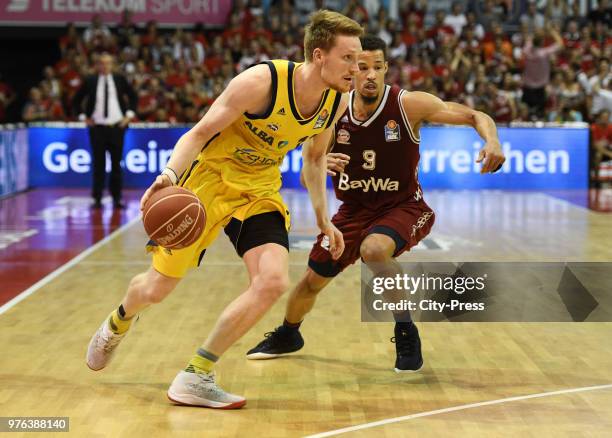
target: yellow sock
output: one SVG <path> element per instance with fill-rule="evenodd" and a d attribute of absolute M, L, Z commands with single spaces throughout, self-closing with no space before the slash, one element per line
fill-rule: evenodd
<path fill-rule="evenodd" d="M 192 358 L 185 369 L 185 371 L 189 372 L 198 373 L 210 373 L 213 369 L 218 357 L 211 353 L 204 350 L 200 348 L 197 352 Z"/>
<path fill-rule="evenodd" d="M 117 308 L 111 314 L 109 318 L 109 325 L 112 331 L 117 334 L 122 334 L 128 331 L 130 327 L 133 320 L 133 317 L 129 319 L 123 319 L 119 316 Z"/>

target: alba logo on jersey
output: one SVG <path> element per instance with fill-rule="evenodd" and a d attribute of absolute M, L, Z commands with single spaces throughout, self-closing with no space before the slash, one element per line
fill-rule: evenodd
<path fill-rule="evenodd" d="M 352 180 L 351 182 L 349 175 L 341 172 L 338 184 L 338 188 L 344 191 L 354 189 L 360 189 L 364 192 L 369 192 L 371 188 L 373 192 L 384 191 L 399 191 L 399 181 L 393 180 L 389 178 L 379 178 L 371 177 L 367 179 L 357 180 Z"/>
<path fill-rule="evenodd" d="M 249 121 L 245 121 L 245 125 L 250 131 L 264 142 L 271 146 L 273 143 L 273 137 L 269 134 L 255 126 Z"/>

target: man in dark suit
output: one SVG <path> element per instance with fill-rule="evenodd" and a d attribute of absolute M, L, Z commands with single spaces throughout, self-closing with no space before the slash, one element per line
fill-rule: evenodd
<path fill-rule="evenodd" d="M 113 58 L 110 54 L 104 53 L 98 59 L 98 74 L 89 76 L 85 80 L 82 86 L 75 95 L 73 101 L 73 108 L 79 113 L 79 120 L 86 121 L 89 129 L 93 160 L 93 183 L 92 194 L 94 201 L 93 208 L 101 208 L 101 201 L 105 178 L 106 151 L 109 151 L 111 159 L 111 171 L 109 188 L 113 199 L 114 208 L 125 208 L 121 201 L 122 179 L 122 173 L 120 165 L 123 153 L 124 133 L 130 121 L 135 115 L 134 110 L 137 104 L 137 97 L 135 92 L 123 76 L 112 72 L 113 64 Z"/>

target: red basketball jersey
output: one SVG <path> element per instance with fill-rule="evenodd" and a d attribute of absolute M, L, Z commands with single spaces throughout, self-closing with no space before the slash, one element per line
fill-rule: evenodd
<path fill-rule="evenodd" d="M 384 95 L 378 107 L 366 121 L 355 120 L 352 109 L 356 91 L 351 91 L 348 108 L 336 125 L 335 140 L 332 151 L 346 154 L 351 157 L 343 173 L 332 177 L 337 198 L 348 204 L 356 204 L 368 209 L 385 209 L 407 201 L 418 201 L 423 197 L 418 179 L 417 168 L 420 156 L 419 151 L 420 138 L 413 130 L 399 100 L 406 91 L 396 86 L 391 87 L 387 85 L 384 89 Z"/>

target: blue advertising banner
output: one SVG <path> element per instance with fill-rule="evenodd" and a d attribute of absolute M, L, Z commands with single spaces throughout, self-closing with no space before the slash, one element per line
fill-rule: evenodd
<path fill-rule="evenodd" d="M 24 128 L 2 128 L 0 131 L 0 197 L 24 190 L 28 188 L 28 130 Z"/>
<path fill-rule="evenodd" d="M 507 161 L 498 173 L 480 175 L 480 164 L 475 163 L 479 151 L 483 146 L 483 142 L 474 129 L 461 127 L 428 127 L 421 130 L 421 155 L 419 178 L 424 189 L 521 189 L 525 190 L 538 189 L 579 189 L 588 187 L 588 168 L 589 130 L 584 128 L 499 128 L 499 137 Z"/>
<path fill-rule="evenodd" d="M 500 139 L 508 161 L 497 174 L 480 175 L 480 165 L 474 162 L 484 143 L 473 129 L 456 127 L 426 127 L 421 130 L 421 160 L 419 175 L 423 188 L 428 189 L 578 189 L 588 187 L 588 156 L 589 134 L 587 128 L 499 128 Z M 29 129 L 31 186 L 89 187 L 91 179 L 91 159 L 87 129 L 80 128 L 58 128 L 34 127 Z M 130 128 L 126 133 L 124 153 L 125 187 L 147 187 L 164 167 L 171 153 L 171 149 L 179 138 L 189 128 L 183 127 L 164 128 Z M 282 164 L 283 186 L 287 188 L 299 187 L 299 174 L 301 167 L 301 150 L 294 150 L 289 153 Z"/>
<path fill-rule="evenodd" d="M 31 127 L 30 132 L 30 163 L 31 185 L 37 187 L 89 187 L 91 183 L 91 156 L 88 130 L 83 128 L 59 128 Z M 147 187 L 164 168 L 175 144 L 187 128 L 154 128 L 138 129 L 128 129 L 125 136 L 123 165 L 124 169 L 124 187 Z M 107 172 L 110 172 L 110 158 L 107 156 Z"/>

